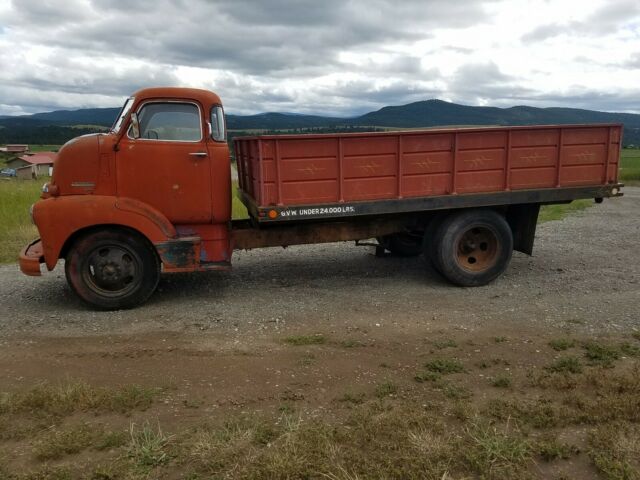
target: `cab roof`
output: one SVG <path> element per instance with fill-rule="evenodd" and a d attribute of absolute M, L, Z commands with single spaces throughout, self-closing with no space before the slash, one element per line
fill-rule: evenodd
<path fill-rule="evenodd" d="M 133 95 L 137 101 L 145 99 L 158 99 L 181 98 L 193 100 L 197 101 L 203 105 L 209 105 L 214 104 L 223 105 L 218 95 L 213 92 L 203 89 L 176 87 L 153 87 L 138 90 Z"/>

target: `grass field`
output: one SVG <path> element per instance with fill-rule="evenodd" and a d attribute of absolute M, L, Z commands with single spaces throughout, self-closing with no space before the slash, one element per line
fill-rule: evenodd
<path fill-rule="evenodd" d="M 37 237 L 37 230 L 30 220 L 29 215 L 29 207 L 39 198 L 42 182 L 27 180 L 23 181 L 14 179 L 6 180 L 0 179 L 0 263 L 7 263 L 16 261 L 20 250 L 31 240 Z"/>
<path fill-rule="evenodd" d="M 61 146 L 62 145 L 29 145 L 31 152 L 53 151 L 58 151 Z"/>
<path fill-rule="evenodd" d="M 45 181 L 20 181 L 13 179 L 0 181 L 0 263 L 8 263 L 16 261 L 19 250 L 30 240 L 37 236 L 37 231 L 30 221 L 28 214 L 29 206 L 37 200 L 40 194 L 41 184 Z M 620 180 L 628 185 L 640 184 L 640 150 L 631 150 L 625 149 L 622 153 Z M 593 205 L 593 200 L 579 200 L 567 205 L 556 205 L 546 206 L 541 209 L 539 220 L 543 222 L 561 219 L 568 214 L 585 209 Z M 248 214 L 245 207 L 234 194 L 232 205 L 232 215 L 234 219 L 248 218 Z M 55 145 L 32 145 L 32 151 L 40 151 L 53 150 L 59 147 Z"/>
<path fill-rule="evenodd" d="M 628 185 L 640 184 L 640 149 L 624 149 L 621 156 L 620 173 L 620 181 Z"/>

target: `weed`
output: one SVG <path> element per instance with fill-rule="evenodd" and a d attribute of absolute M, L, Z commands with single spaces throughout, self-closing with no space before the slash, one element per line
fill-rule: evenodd
<path fill-rule="evenodd" d="M 365 395 L 364 393 L 353 393 L 347 392 L 336 400 L 339 402 L 346 403 L 355 405 L 364 403 Z"/>
<path fill-rule="evenodd" d="M 437 340 L 433 342 L 433 346 L 437 349 L 441 350 L 442 349 L 450 348 L 454 348 L 458 346 L 457 342 L 451 339 L 448 339 L 444 340 Z"/>
<path fill-rule="evenodd" d="M 507 337 L 503 336 L 498 336 L 494 337 L 494 342 L 497 343 L 503 343 L 507 341 Z"/>
<path fill-rule="evenodd" d="M 503 358 L 495 357 L 496 358 L 492 358 L 491 361 L 492 364 L 498 366 L 496 365 L 509 366 L 510 364 L 511 363 L 507 360 Z"/>
<path fill-rule="evenodd" d="M 314 334 L 310 335 L 289 336 L 284 339 L 284 343 L 294 346 L 321 345 L 327 343 L 327 340 L 325 336 L 321 334 Z"/>
<path fill-rule="evenodd" d="M 639 475 L 637 467 L 637 460 L 640 453 L 640 433 L 637 428 L 621 425 L 604 425 L 590 432 L 588 439 L 588 455 L 598 470 L 603 474 L 606 479 L 617 480 L 638 479 Z"/>
<path fill-rule="evenodd" d="M 575 346 L 575 342 L 573 340 L 562 338 L 564 339 L 555 339 L 550 341 L 549 344 L 550 347 L 557 351 L 564 351 Z"/>
<path fill-rule="evenodd" d="M 70 480 L 75 479 L 68 467 L 52 467 L 46 464 L 43 468 L 20 476 L 12 476 L 8 475 L 6 478 L 12 480 L 16 479 L 23 480 Z M 4 472 L 0 471 L 0 475 Z M 5 478 L 5 477 L 0 476 L 0 478 Z"/>
<path fill-rule="evenodd" d="M 551 372 L 562 373 L 568 373 L 577 374 L 582 372 L 582 366 L 579 359 L 576 357 L 570 356 L 566 356 L 558 359 L 551 364 L 544 368 Z"/>
<path fill-rule="evenodd" d="M 633 338 L 640 341 L 640 332 L 634 332 L 631 334 L 632 338 Z"/>
<path fill-rule="evenodd" d="M 433 382 L 437 381 L 441 379 L 441 374 L 436 372 L 430 371 L 426 372 L 421 372 L 417 374 L 414 376 L 414 380 L 419 383 L 428 382 Z"/>
<path fill-rule="evenodd" d="M 0 398 L 0 414 L 7 413 L 29 413 L 40 416 L 52 415 L 57 416 L 69 415 L 74 412 L 85 410 L 126 413 L 133 410 L 144 410 L 150 406 L 158 390 L 132 385 L 113 388 L 101 388 L 93 387 L 83 382 L 68 381 L 57 385 L 52 385 L 45 383 L 36 386 L 25 392 L 6 394 Z"/>
<path fill-rule="evenodd" d="M 580 454 L 580 449 L 576 446 L 560 442 L 554 438 L 550 438 L 548 439 L 540 440 L 535 447 L 536 453 L 545 461 L 550 462 L 559 459 L 568 459 L 572 456 Z"/>
<path fill-rule="evenodd" d="M 398 387 L 390 381 L 386 381 L 376 386 L 375 393 L 376 397 L 382 398 L 396 394 L 398 390 Z"/>
<path fill-rule="evenodd" d="M 478 421 L 468 428 L 465 433 L 469 440 L 469 446 L 463 453 L 471 468 L 483 478 L 493 478 L 497 479 L 512 478 L 521 478 L 523 473 L 530 463 L 532 455 L 532 449 L 529 443 L 516 432 L 511 434 L 507 429 L 500 431 L 495 427 Z"/>
<path fill-rule="evenodd" d="M 429 371 L 439 373 L 443 375 L 466 372 L 464 366 L 456 359 L 437 359 L 426 363 L 425 366 Z"/>
<path fill-rule="evenodd" d="M 507 421 L 513 419 L 536 428 L 548 428 L 556 426 L 567 420 L 567 417 L 562 415 L 559 408 L 548 399 L 542 398 L 533 401 L 494 399 L 490 400 L 484 412 L 488 415 L 498 419 Z"/>
<path fill-rule="evenodd" d="M 34 444 L 33 451 L 36 458 L 41 461 L 59 459 L 66 455 L 78 453 L 91 445 L 93 440 L 93 434 L 91 428 L 87 425 L 81 425 L 65 430 L 51 429 L 38 439 Z"/>
<path fill-rule="evenodd" d="M 584 343 L 583 347 L 585 351 L 585 357 L 589 360 L 592 365 L 599 365 L 605 367 L 612 367 L 615 360 L 620 358 L 620 352 L 615 346 L 605 345 L 594 341 Z"/>
<path fill-rule="evenodd" d="M 460 400 L 469 398 L 473 395 L 471 391 L 467 388 L 463 386 L 449 383 L 441 384 L 442 391 L 445 396 L 450 399 Z"/>
<path fill-rule="evenodd" d="M 147 421 L 140 428 L 136 428 L 135 424 L 131 423 L 129 432 L 130 436 L 128 447 L 128 455 L 137 465 L 145 467 L 152 467 L 164 464 L 169 460 L 166 450 L 170 439 L 164 435 L 158 423 L 156 431 L 151 427 Z"/>
<path fill-rule="evenodd" d="M 282 414 L 293 414 L 295 411 L 294 407 L 291 404 L 286 403 L 282 404 L 278 407 L 278 411 Z"/>
<path fill-rule="evenodd" d="M 494 387 L 501 388 L 507 388 L 511 387 L 512 383 L 512 381 L 510 377 L 505 375 L 499 375 L 493 379 L 491 383 Z"/>
<path fill-rule="evenodd" d="M 619 348 L 621 353 L 624 355 L 631 357 L 639 357 L 640 355 L 640 347 L 631 344 L 627 342 L 623 342 L 625 343 L 621 343 Z"/>

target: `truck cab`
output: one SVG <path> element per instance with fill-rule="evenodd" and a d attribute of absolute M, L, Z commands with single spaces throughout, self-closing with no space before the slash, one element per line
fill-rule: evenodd
<path fill-rule="evenodd" d="M 228 225 L 231 219 L 231 187 L 229 153 L 223 107 L 218 95 L 205 90 L 181 88 L 148 88 L 137 92 L 127 99 L 110 131 L 78 137 L 66 143 L 59 151 L 51 180 L 43 189 L 42 197 L 31 209 L 32 218 L 39 231 L 40 239 L 25 248 L 20 257 L 21 270 L 28 275 L 39 275 L 41 262 L 51 271 L 60 259 L 66 258 L 65 269 L 69 283 L 80 296 L 103 308 L 126 307 L 144 300 L 155 288 L 161 270 L 170 272 L 229 268 L 231 257 Z M 128 300 L 123 298 L 122 292 L 138 292 Z"/>

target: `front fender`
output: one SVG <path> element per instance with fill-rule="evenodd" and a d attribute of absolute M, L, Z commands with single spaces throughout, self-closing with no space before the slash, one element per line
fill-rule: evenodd
<path fill-rule="evenodd" d="M 143 235 L 154 244 L 176 238 L 176 230 L 163 214 L 156 209 L 144 203 L 134 199 L 111 196 L 87 195 L 72 195 L 50 198 L 38 201 L 34 206 L 33 213 L 34 222 L 38 228 L 42 242 L 45 262 L 49 270 L 53 269 L 59 258 L 64 245 L 71 236 L 83 229 L 103 225 L 115 225 L 127 227 L 137 231 Z"/>

